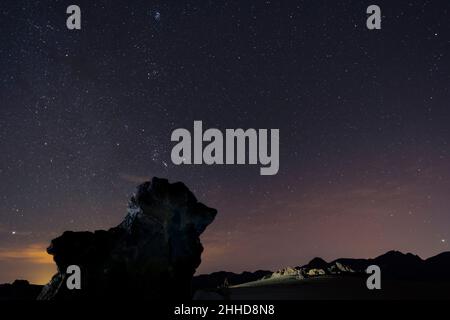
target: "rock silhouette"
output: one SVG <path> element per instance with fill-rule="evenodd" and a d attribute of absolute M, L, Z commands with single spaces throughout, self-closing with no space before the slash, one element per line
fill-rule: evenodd
<path fill-rule="evenodd" d="M 445 252 L 430 258 L 423 260 L 419 256 L 409 253 L 404 253 L 392 250 L 384 254 L 372 259 L 362 259 L 340 258 L 330 262 L 327 262 L 321 258 L 317 257 L 313 259 L 306 265 L 294 267 L 286 267 L 272 273 L 268 273 L 258 280 L 274 279 L 286 277 L 293 277 L 300 279 L 312 278 L 325 275 L 334 276 L 343 276 L 347 275 L 366 276 L 366 268 L 371 265 L 376 265 L 381 268 L 383 275 L 383 279 L 388 279 L 431 282 L 436 281 L 450 281 L 450 276 L 448 272 L 450 265 L 450 252 Z"/>
<path fill-rule="evenodd" d="M 383 278 L 402 280 L 420 280 L 424 281 L 441 280 L 450 280 L 448 272 L 450 265 L 450 252 L 445 252 L 430 258 L 423 260 L 418 256 L 411 253 L 404 253 L 393 250 L 372 259 L 360 259 L 340 258 L 328 263 L 320 258 L 314 258 L 310 263 L 300 267 L 295 267 L 303 274 L 307 273 L 312 270 L 322 270 L 324 274 L 332 275 L 343 274 L 365 274 L 365 271 L 369 265 L 376 265 L 380 267 L 383 273 Z"/>
<path fill-rule="evenodd" d="M 199 237 L 216 216 L 217 211 L 200 203 L 184 184 L 180 182 L 171 184 L 167 180 L 154 177 L 151 182 L 146 182 L 137 187 L 136 193 L 129 202 L 127 215 L 119 225 L 106 231 L 84 232 L 65 232 L 59 237 L 53 240 L 47 250 L 52 255 L 59 271 L 42 290 L 37 298 L 42 300 L 55 299 L 81 299 L 117 297 L 147 299 L 189 299 L 191 295 L 191 281 L 196 269 L 200 264 L 203 249 Z M 67 276 L 66 271 L 69 265 L 78 265 L 81 269 L 81 290 L 68 290 L 66 284 Z"/>
<path fill-rule="evenodd" d="M 16 280 L 11 284 L 0 284 L 0 301 L 7 300 L 35 300 L 37 296 L 40 292 L 43 286 L 30 284 L 27 280 Z"/>
<path fill-rule="evenodd" d="M 424 260 L 413 254 L 390 251 L 373 259 L 362 259 L 340 258 L 331 262 L 316 258 L 306 265 L 285 268 L 275 272 L 263 270 L 238 274 L 223 271 L 210 274 L 198 275 L 192 278 L 192 293 L 196 291 L 194 299 L 233 299 L 233 286 L 259 283 L 260 292 L 253 295 L 241 296 L 242 299 L 257 299 L 263 297 L 274 299 L 285 297 L 292 299 L 309 297 L 315 299 L 428 299 L 432 298 L 447 299 L 450 286 L 450 252 L 444 252 Z M 67 292 L 63 281 L 67 276 L 62 272 L 58 272 L 42 291 L 42 286 L 32 285 L 22 279 L 11 284 L 0 285 L 0 300 L 34 300 L 41 290 L 40 299 L 60 299 L 90 296 L 111 296 L 142 299 L 147 297 L 174 298 L 191 298 L 189 291 L 190 284 L 183 282 L 186 286 L 181 286 L 174 278 L 166 278 L 167 272 L 163 272 L 162 281 L 155 281 L 147 288 L 135 283 L 127 285 L 126 281 L 133 278 L 136 273 L 119 273 L 117 258 L 111 262 L 106 258 L 112 250 L 105 244 L 115 228 L 108 231 L 99 231 L 95 233 L 80 233 L 68 232 L 63 236 L 54 240 L 49 252 L 54 250 L 59 265 L 65 266 L 74 261 L 83 261 L 84 269 L 90 270 L 89 275 L 93 277 L 100 272 L 96 261 L 108 261 L 101 264 L 109 267 L 104 270 L 118 270 L 115 274 L 118 277 L 99 277 L 96 282 L 85 284 L 86 293 Z M 373 295 L 368 295 L 364 285 L 367 277 L 365 270 L 371 264 L 379 265 L 382 271 L 383 290 Z M 281 280 L 288 278 L 299 281 L 297 287 L 291 282 L 284 283 L 278 282 L 277 287 L 287 291 L 286 295 L 274 296 L 271 287 L 260 286 L 262 281 Z M 153 273 L 145 273 L 141 280 L 154 277 Z M 105 292 L 105 286 L 110 288 L 111 292 Z M 69 245 L 71 250 L 61 250 Z M 328 282 L 322 279 L 335 279 Z M 128 277 L 121 280 L 121 275 Z M 308 281 L 307 286 L 301 281 Z M 224 291 L 225 283 L 228 288 Z"/>

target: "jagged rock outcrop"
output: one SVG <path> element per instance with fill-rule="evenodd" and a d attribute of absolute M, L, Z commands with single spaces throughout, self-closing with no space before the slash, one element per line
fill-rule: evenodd
<path fill-rule="evenodd" d="M 286 268 L 281 269 L 273 273 L 272 274 L 270 277 L 271 278 L 290 277 L 294 277 L 298 279 L 303 279 L 304 277 L 299 269 L 290 267 L 286 267 Z"/>
<path fill-rule="evenodd" d="M 199 237 L 210 223 L 214 220 L 217 211 L 200 203 L 184 184 L 180 182 L 171 184 L 165 179 L 153 178 L 151 182 L 146 182 L 137 187 L 136 193 L 131 199 L 128 206 L 128 213 L 122 223 L 106 231 L 84 232 L 64 232 L 63 235 L 53 240 L 47 251 L 53 256 L 59 271 L 43 289 L 38 298 L 43 299 L 105 298 L 114 297 L 161 299 L 185 299 L 191 297 L 191 281 L 196 269 L 200 264 L 203 249 Z M 69 290 L 66 285 L 68 265 L 77 265 L 81 268 L 82 290 Z"/>
<path fill-rule="evenodd" d="M 333 274 L 350 273 L 354 273 L 355 271 L 349 266 L 342 263 L 338 261 L 334 261 L 328 268 L 328 271 Z"/>
<path fill-rule="evenodd" d="M 326 271 L 322 269 L 320 269 L 312 268 L 307 271 L 307 275 L 310 277 L 325 275 L 326 273 Z"/>

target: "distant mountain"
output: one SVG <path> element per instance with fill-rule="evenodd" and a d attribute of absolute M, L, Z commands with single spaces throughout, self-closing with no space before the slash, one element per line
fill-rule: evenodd
<path fill-rule="evenodd" d="M 264 270 L 260 270 L 255 272 L 245 272 L 238 274 L 223 271 L 214 273 L 195 276 L 193 280 L 193 287 L 194 291 L 200 289 L 211 289 L 223 287 L 225 282 L 229 286 L 233 286 L 264 279 L 287 277 L 293 277 L 298 279 L 311 278 L 323 275 L 351 275 L 364 274 L 368 266 L 373 265 L 378 265 L 381 269 L 383 279 L 431 281 L 434 280 L 450 280 L 450 252 L 444 252 L 438 255 L 425 260 L 416 255 L 409 253 L 404 253 L 397 251 L 391 251 L 372 259 L 363 259 L 341 258 L 328 262 L 319 257 L 314 258 L 306 265 L 294 267 L 287 267 L 273 272 Z"/>
<path fill-rule="evenodd" d="M 321 258 L 317 257 L 313 259 L 308 263 L 308 267 L 311 269 L 325 269 L 327 266 L 328 265 L 326 261 Z"/>
<path fill-rule="evenodd" d="M 320 258 L 315 258 L 305 265 L 297 268 L 301 274 L 308 275 L 309 270 L 323 270 L 324 275 L 325 274 L 364 273 L 369 265 L 376 265 L 380 267 L 383 278 L 419 280 L 446 279 L 450 279 L 450 252 L 445 252 L 425 260 L 416 255 L 409 253 L 404 253 L 397 251 L 391 251 L 372 259 L 360 259 L 340 258 L 328 263 Z"/>
<path fill-rule="evenodd" d="M 440 279 L 439 278 L 443 277 L 450 280 L 450 252 L 444 252 L 437 255 L 426 260 L 425 260 L 427 276 L 430 278 Z"/>

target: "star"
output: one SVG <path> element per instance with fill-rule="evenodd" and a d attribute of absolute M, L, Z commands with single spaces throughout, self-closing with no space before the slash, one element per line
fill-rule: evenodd
<path fill-rule="evenodd" d="M 110 228 L 123 218 L 124 206 L 135 185 L 154 175 L 185 183 L 207 205 L 219 210 L 218 218 L 203 242 L 206 249 L 237 223 L 240 231 L 230 235 L 230 249 L 201 263 L 200 271 L 218 271 L 213 268 L 243 270 L 261 260 L 258 246 L 277 246 L 276 259 L 258 267 L 269 268 L 292 261 L 292 250 L 300 252 L 296 263 L 306 263 L 304 253 L 314 249 L 304 238 L 316 233 L 325 244 L 334 242 L 336 228 L 341 246 L 353 257 L 373 257 L 375 247 L 400 248 L 430 257 L 438 248 L 448 249 L 450 239 L 444 228 L 449 225 L 450 200 L 444 191 L 448 189 L 450 134 L 444 121 L 450 117 L 450 109 L 446 107 L 450 94 L 445 82 L 450 64 L 446 58 L 445 41 L 450 38 L 449 13 L 442 11 L 438 1 L 428 3 L 426 11 L 420 13 L 420 23 L 412 23 L 398 31 L 375 34 L 366 29 L 364 10 L 344 11 L 342 6 L 331 3 L 326 7 L 340 14 L 317 24 L 316 13 L 327 12 L 320 3 L 305 7 L 292 0 L 289 6 L 270 1 L 270 5 L 227 1 L 215 8 L 207 1 L 169 1 L 159 4 L 119 1 L 116 10 L 107 10 L 96 2 L 86 2 L 82 9 L 92 17 L 105 17 L 97 24 L 82 24 L 83 33 L 67 31 L 64 11 L 44 2 L 27 2 L 21 10 L 7 4 L 0 12 L 4 27 L 3 42 L 13 44 L 0 47 L 0 96 L 4 97 L 0 110 L 0 242 L 3 248 L 27 247 L 29 239 L 45 245 L 61 231 Z M 280 174 L 265 180 L 248 167 L 175 166 L 171 160 L 171 133 L 177 128 L 185 127 L 195 119 L 217 129 L 280 128 Z M 392 3 L 389 9 L 397 18 L 396 27 L 409 20 L 403 4 Z M 334 246 L 319 246 L 311 254 L 337 258 Z M 0 263 L 0 283 L 13 280 L 8 264 Z M 403 240 L 409 230 L 417 231 L 405 248 Z M 36 267 L 29 264 L 26 271 L 34 278 Z M 119 172 L 133 173 L 127 179 L 117 178 Z M 232 259 L 235 246 L 243 259 Z M 419 41 L 429 44 L 413 51 Z M 379 51 L 380 42 L 387 48 Z"/>
<path fill-rule="evenodd" d="M 159 22 L 161 18 L 161 14 L 160 11 L 156 10 L 158 11 L 154 11 L 153 13 L 153 17 L 155 21 Z"/>

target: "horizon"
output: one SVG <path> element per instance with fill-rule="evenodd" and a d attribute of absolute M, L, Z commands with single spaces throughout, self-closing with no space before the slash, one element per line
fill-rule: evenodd
<path fill-rule="evenodd" d="M 316 256 L 308 258 L 301 263 L 287 264 L 282 264 L 278 267 L 272 268 L 266 268 L 262 267 L 254 269 L 228 270 L 223 269 L 204 272 L 198 271 L 202 268 L 197 269 L 195 276 L 212 274 L 218 272 L 229 272 L 237 274 L 241 274 L 245 272 L 268 271 L 275 272 L 287 267 L 297 267 L 306 265 L 314 259 L 319 258 L 329 263 L 339 259 L 373 259 L 391 252 L 399 252 L 404 255 L 408 254 L 412 254 L 419 257 L 423 261 L 449 251 L 444 251 L 425 257 L 410 251 L 404 251 L 396 249 L 392 249 L 372 256 L 362 257 L 354 257 L 344 256 L 328 258 L 320 256 Z M 8 281 L 4 281 L 0 280 L 0 284 L 12 283 L 16 280 L 26 280 L 30 282 L 30 284 L 43 285 L 47 284 L 51 279 L 51 278 L 56 272 L 56 265 L 53 261 L 52 256 L 48 254 L 44 251 L 45 257 L 50 258 L 45 260 L 51 260 L 51 262 L 47 261 L 48 268 L 44 268 L 44 276 L 40 276 L 41 281 L 31 281 L 26 276 L 22 277 L 20 276 Z M 37 279 L 34 273 L 30 274 L 32 279 Z M 96 231 L 95 229 L 90 232 Z M 204 255 L 206 248 L 203 254 Z"/>
<path fill-rule="evenodd" d="M 108 229 L 119 224 L 126 214 L 127 203 L 137 184 L 156 176 L 184 183 L 202 204 L 218 210 L 217 216 L 201 236 L 204 250 L 198 272 L 209 273 L 215 270 L 274 269 L 316 257 L 373 256 L 394 249 L 428 257 L 450 250 L 450 88 L 450 37 L 448 1 L 377 1 L 381 9 L 381 30 L 367 27 L 369 1 L 293 0 L 281 3 L 270 1 L 247 2 L 232 0 L 200 3 L 191 1 L 173 3 L 117 0 L 76 1 L 81 10 L 81 29 L 68 28 L 67 1 L 19 1 L 0 2 L 0 70 L 0 235 L 0 282 L 11 282 L 18 276 L 43 283 L 56 268 L 44 248 L 64 231 Z M 259 165 L 176 165 L 171 158 L 173 132 L 181 127 L 191 130 L 196 119 L 206 128 L 279 129 L 279 147 L 272 175 L 261 175 Z M 247 151 L 238 157 L 251 158 Z"/>
<path fill-rule="evenodd" d="M 339 259 L 373 259 L 388 253 L 391 252 L 399 252 L 405 255 L 408 254 L 412 254 L 419 257 L 420 259 L 424 261 L 428 259 L 450 251 L 443 251 L 439 253 L 426 257 L 421 256 L 412 252 L 405 252 L 393 249 L 371 257 L 337 257 L 328 259 L 318 256 L 310 258 L 306 262 L 298 264 L 290 265 L 284 265 L 284 267 L 274 268 L 260 268 L 251 270 L 249 269 L 244 269 L 235 271 L 231 270 L 214 270 L 210 272 L 202 273 L 196 272 L 194 276 L 207 275 L 212 274 L 218 272 L 229 272 L 237 274 L 241 274 L 247 272 L 252 273 L 258 271 L 266 271 L 275 272 L 284 268 L 289 267 L 298 267 L 306 265 L 314 259 L 319 257 L 328 263 L 330 263 Z M 52 268 L 49 268 L 48 272 L 52 275 L 46 280 L 39 282 L 34 282 L 30 281 L 25 277 L 19 277 L 12 280 L 4 282 L 0 280 L 0 284 L 12 283 L 16 280 L 26 280 L 30 282 L 30 284 L 41 285 L 45 285 L 50 281 L 52 276 L 56 273 L 56 265 L 52 260 Z"/>

